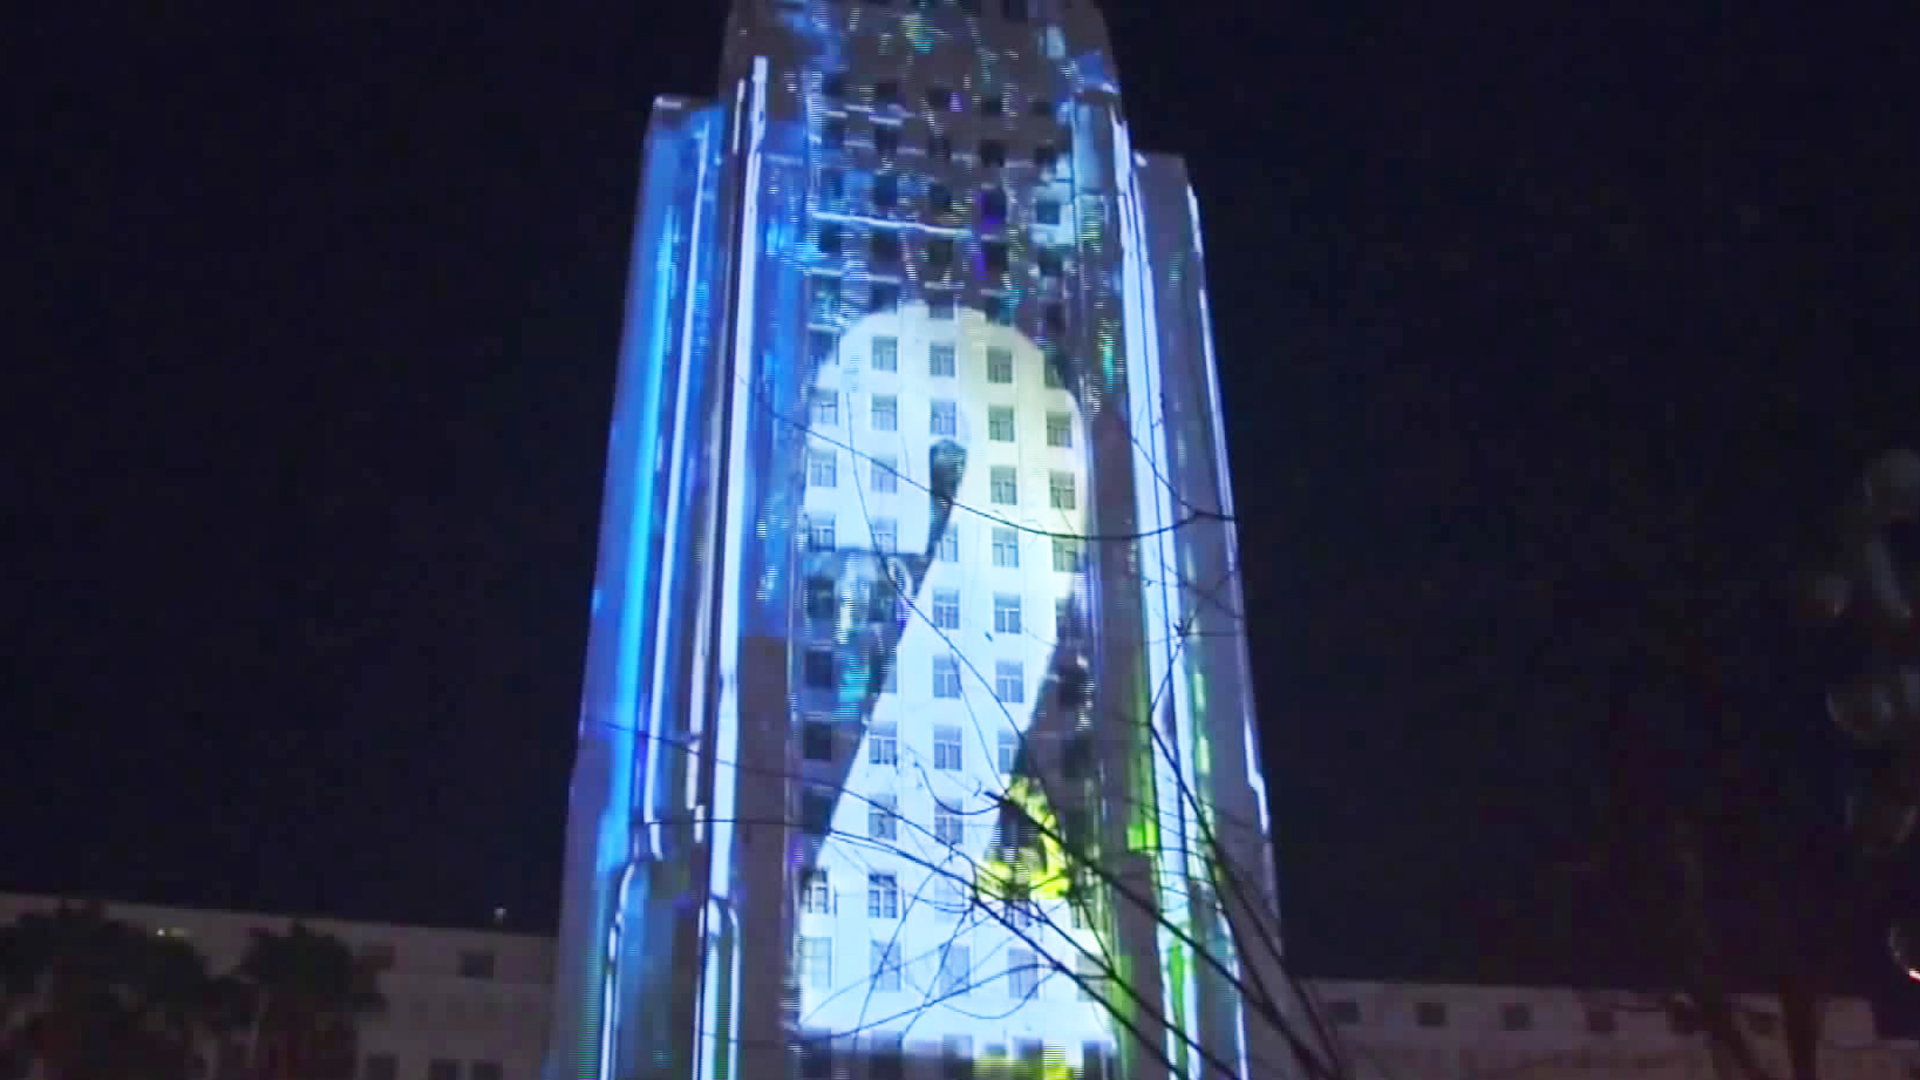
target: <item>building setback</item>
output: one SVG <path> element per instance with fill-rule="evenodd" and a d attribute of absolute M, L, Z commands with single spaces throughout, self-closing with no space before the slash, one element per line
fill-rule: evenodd
<path fill-rule="evenodd" d="M 1105 27 L 1090 0 L 737 0 L 728 18 L 721 83 L 714 99 L 658 98 L 646 137 L 569 819 L 550 1080 L 967 1075 L 1010 1061 L 1047 1077 L 1277 1076 L 1290 1060 L 1245 1010 L 1239 983 L 1273 966 L 1278 931 L 1196 202 L 1179 159 L 1133 149 Z"/>

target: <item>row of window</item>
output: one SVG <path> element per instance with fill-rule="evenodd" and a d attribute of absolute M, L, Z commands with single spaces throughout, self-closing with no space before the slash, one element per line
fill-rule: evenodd
<path fill-rule="evenodd" d="M 958 378 L 958 353 L 956 343 L 949 341 L 929 341 L 925 366 L 930 378 Z M 1012 349 L 988 345 L 981 352 L 988 383 L 1012 385 L 1015 377 Z M 875 334 L 869 341 L 869 367 L 879 372 L 898 372 L 900 361 L 899 339 L 895 336 Z M 810 339 L 810 359 L 821 366 L 839 363 L 839 336 L 825 330 L 815 330 Z M 1043 383 L 1050 389 L 1064 389 L 1064 384 L 1053 364 L 1043 364 Z M 946 318 L 950 320 L 953 314 L 952 296 L 944 297 Z M 952 412 L 950 401 L 947 407 L 939 411 Z M 828 423 L 838 423 L 836 414 Z M 1059 305 L 1052 305 L 1051 309 L 1058 310 Z M 1064 312 L 1060 320 L 1064 326 Z"/>
<path fill-rule="evenodd" d="M 1009 219 L 1009 196 L 1004 189 L 994 186 L 982 187 L 969 205 L 957 201 L 955 189 L 943 182 L 929 180 L 919 188 L 929 212 L 950 222 L 962 211 L 971 209 L 977 224 L 986 232 L 1003 228 Z M 876 172 L 867 188 L 867 200 L 875 211 L 895 209 L 904 201 L 900 173 Z M 1032 216 L 1035 224 L 1060 225 L 1064 217 L 1064 202 L 1042 191 L 1034 195 Z M 843 170 L 828 167 L 819 172 L 820 194 L 829 207 L 846 199 L 846 179 Z M 839 223 L 830 221 L 823 226 L 817 243 L 823 254 L 838 254 L 847 247 Z M 943 261 L 951 263 L 951 245 Z M 939 251 L 928 255 L 929 261 L 939 258 Z M 878 240 L 869 240 L 871 244 L 884 243 Z"/>
<path fill-rule="evenodd" d="M 456 975 L 461 978 L 489 980 L 496 978 L 496 958 L 493 952 L 485 950 L 463 950 L 458 953 L 456 964 Z M 392 969 L 397 964 L 397 951 L 391 943 L 375 942 L 360 946 L 356 953 L 361 964 L 372 970 L 385 971 Z"/>
<path fill-rule="evenodd" d="M 839 686 L 839 654 L 833 646 L 824 645 L 807 648 L 803 664 L 803 678 L 809 689 L 832 690 Z M 996 699 L 1003 703 L 1016 704 L 1024 703 L 1024 664 L 1020 661 L 999 660 L 994 663 L 993 691 Z M 933 656 L 932 671 L 932 695 L 940 699 L 959 699 L 963 697 L 961 668 L 957 657 L 951 654 Z M 888 691 L 898 687 L 891 674 L 897 670 L 897 663 L 888 665 Z"/>
<path fill-rule="evenodd" d="M 965 94 L 947 86 L 935 85 L 926 88 L 922 96 L 927 108 L 935 112 L 960 112 L 965 108 Z M 873 106 L 903 106 L 906 102 L 900 79 L 877 79 L 864 89 L 869 90 L 868 99 Z M 1012 114 L 1008 93 L 987 91 L 975 94 L 975 109 L 982 118 L 1001 118 Z M 849 82 L 847 71 L 822 73 L 820 86 L 822 96 L 833 102 L 841 102 L 849 98 L 849 89 L 860 89 Z M 1056 104 L 1048 97 L 1036 95 L 1028 99 L 1026 113 L 1033 118 L 1050 119 L 1056 115 Z"/>
<path fill-rule="evenodd" d="M 957 772 L 965 769 L 965 737 L 958 725 L 932 725 L 932 760 L 935 771 Z M 872 721 L 865 728 L 868 763 L 893 767 L 899 763 L 899 731 L 894 721 Z M 834 756 L 834 727 L 831 721 L 810 719 L 802 722 L 802 753 L 807 760 L 832 761 Z M 1016 732 L 1002 729 L 997 735 L 995 764 L 1001 774 L 1012 774 L 1018 761 L 1023 738 Z M 1069 779 L 1077 777 L 1086 764 L 1084 754 L 1064 754 L 1063 761 Z M 942 834 L 939 818 L 940 811 L 936 811 L 935 834 Z M 892 800 L 893 796 L 882 796 L 875 801 Z"/>
<path fill-rule="evenodd" d="M 1535 1023 L 1532 1007 L 1525 1003 L 1506 1003 L 1499 1010 L 1500 1027 L 1507 1031 L 1531 1030 Z M 1414 1013 L 1416 1025 L 1426 1028 L 1446 1027 L 1450 1019 L 1448 1007 L 1444 1002 L 1427 1001 L 1414 1003 Z M 1346 999 L 1327 1002 L 1326 1009 L 1329 1019 L 1335 1024 L 1350 1026 L 1362 1023 L 1362 1011 L 1358 1001 Z M 1585 1012 L 1585 1026 L 1589 1033 L 1611 1035 L 1617 1031 L 1617 1017 L 1613 1009 L 1593 1008 Z M 1688 1034 L 1692 1031 L 1685 1022 L 1676 1020 L 1672 1025 L 1677 1033 Z"/>
<path fill-rule="evenodd" d="M 808 619 L 836 619 L 840 613 L 840 598 L 833 578 L 825 574 L 808 577 L 804 599 L 804 611 Z M 953 631 L 961 630 L 960 589 L 935 587 L 932 592 L 927 615 L 935 629 Z M 994 593 L 993 598 L 993 632 L 997 634 L 1021 634 L 1024 626 L 1022 597 L 1015 593 Z M 1077 636 L 1078 629 L 1071 598 L 1058 598 L 1055 602 L 1053 631 L 1056 641 L 1069 640 Z M 901 613 L 896 608 L 897 599 L 891 589 L 881 586 L 873 589 L 866 601 L 878 608 L 871 621 L 885 622 Z M 872 528 L 878 546 L 890 551 L 896 526 L 891 519 L 873 519 Z"/>
<path fill-rule="evenodd" d="M 1016 1002 L 1043 998 L 1042 984 L 1056 969 L 1056 964 L 1029 948 L 1013 947 L 1006 950 L 1003 970 L 996 975 L 978 976 L 968 944 L 950 943 L 941 948 L 931 990 L 943 999 L 963 998 L 977 991 L 995 991 Z M 798 973 L 802 984 L 810 990 L 833 991 L 833 939 L 826 937 L 802 937 L 799 941 Z M 868 981 L 874 991 L 894 993 L 903 989 L 901 947 L 897 940 L 871 942 Z M 1097 959 L 1076 952 L 1076 986 L 1080 1001 L 1094 1001 L 1105 976 Z"/>
<path fill-rule="evenodd" d="M 899 431 L 899 399 L 897 395 L 875 393 L 870 396 L 868 429 L 879 432 Z M 815 390 L 810 397 L 809 419 L 814 428 L 832 428 L 840 425 L 840 402 L 837 390 Z M 994 405 L 988 407 L 988 437 L 990 441 L 1012 443 L 1016 441 L 1016 414 L 1015 407 Z M 935 400 L 929 404 L 929 434 L 953 437 L 957 435 L 957 404 L 950 400 Z M 1073 446 L 1071 415 L 1063 411 L 1049 411 L 1046 416 L 1046 443 L 1049 447 L 1069 449 Z M 895 489 L 898 474 L 892 458 L 870 458 L 873 465 L 873 490 L 886 491 Z M 1011 382 L 1011 362 L 1009 357 L 1005 368 L 996 371 L 992 354 L 998 350 L 989 350 L 989 382 Z M 821 450 L 828 459 L 825 475 L 832 476 L 837 472 L 831 451 Z M 835 480 L 829 479 L 816 486 L 835 486 Z M 951 365 L 951 352 L 949 348 L 946 362 Z"/>
<path fill-rule="evenodd" d="M 461 1061 L 453 1059 L 434 1059 L 428 1062 L 424 1080 L 503 1080 L 503 1067 L 499 1062 L 483 1060 L 471 1061 L 463 1070 Z M 388 1053 L 369 1053 L 364 1057 L 359 1075 L 362 1080 L 399 1080 L 398 1062 L 395 1055 Z"/>
<path fill-rule="evenodd" d="M 809 278 L 809 315 L 816 328 L 811 332 L 810 357 L 818 364 L 837 363 L 838 335 L 817 324 L 837 325 L 842 315 L 850 310 L 840 276 L 819 273 Z M 953 322 L 957 309 L 957 288 L 925 282 L 919 296 L 927 306 L 929 322 Z M 885 278 L 865 278 L 868 312 L 879 315 L 897 309 L 903 301 L 901 282 Z M 989 324 L 1013 327 L 1016 300 L 1001 292 L 984 292 L 976 298 L 979 309 Z M 1065 306 L 1057 301 L 1043 304 L 1041 326 L 1045 333 L 1057 337 L 1066 331 Z M 1045 376 L 1049 387 L 1064 387 L 1050 364 Z"/>
<path fill-rule="evenodd" d="M 838 450 L 815 447 L 807 451 L 807 484 L 815 488 L 833 488 L 838 486 Z M 1011 507 L 1019 505 L 1018 469 L 1014 466 L 990 466 L 989 493 L 992 504 Z M 1058 510 L 1072 510 L 1077 508 L 1075 473 L 1063 470 L 1049 470 L 1049 507 Z M 875 461 L 873 472 L 876 477 L 884 477 L 873 489 L 881 492 L 897 489 L 897 467 L 883 457 Z M 990 413 L 989 438 L 994 441 L 1013 442 L 1013 419 L 1010 407 L 999 427 Z M 933 435 L 953 435 L 951 413 L 945 418 L 949 429 L 943 429 L 940 413 L 936 408 L 933 421 Z M 878 520 L 875 521 L 875 546 L 884 551 L 894 550 L 891 541 L 892 530 L 888 528 L 888 542 L 882 544 Z"/>
<path fill-rule="evenodd" d="M 811 512 L 807 520 L 805 530 L 807 548 L 812 551 L 825 552 L 837 550 L 837 518 L 829 513 Z M 1017 570 L 1021 566 L 1019 533 L 1016 529 L 995 527 L 991 531 L 992 566 Z M 1053 535 L 1051 539 L 1052 568 L 1055 572 L 1080 573 L 1085 563 L 1081 540 Z M 950 521 L 935 548 L 935 561 L 952 563 L 960 560 L 960 523 Z M 885 543 L 890 551 L 897 543 L 897 523 L 891 518 L 871 518 L 869 529 L 874 535 L 876 546 Z M 889 467 L 881 465 L 891 476 L 895 475 Z"/>
<path fill-rule="evenodd" d="M 884 157 L 891 157 L 900 152 L 904 125 L 876 120 L 869 125 L 873 151 Z M 1007 167 L 1011 150 L 1006 140 L 994 137 L 978 139 L 972 158 L 983 168 L 999 169 Z M 820 123 L 820 143 L 823 149 L 837 151 L 846 149 L 851 129 L 849 118 L 831 115 Z M 949 164 L 954 158 L 954 143 L 950 134 L 927 128 L 922 148 L 928 159 Z M 1052 169 L 1060 162 L 1063 152 L 1061 147 L 1052 143 L 1039 143 L 1032 148 L 1031 159 L 1034 168 L 1044 171 Z"/>

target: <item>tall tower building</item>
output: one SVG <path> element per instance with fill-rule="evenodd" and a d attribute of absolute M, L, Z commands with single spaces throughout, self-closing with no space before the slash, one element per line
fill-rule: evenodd
<path fill-rule="evenodd" d="M 717 96 L 659 98 L 647 133 L 569 819 L 551 1080 L 1023 1076 L 1129 1078 L 1282 1075 L 1284 1063 L 1246 997 L 1277 958 L 1278 933 L 1196 204 L 1180 160 L 1133 149 L 1105 30 L 1092 0 L 734 0 Z"/>

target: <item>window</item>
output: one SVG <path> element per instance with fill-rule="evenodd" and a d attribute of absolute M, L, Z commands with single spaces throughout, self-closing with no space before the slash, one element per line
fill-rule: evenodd
<path fill-rule="evenodd" d="M 994 633 L 1017 634 L 1021 632 L 1021 597 L 1017 594 L 994 594 Z"/>
<path fill-rule="evenodd" d="M 873 141 L 875 150 L 882 155 L 891 155 L 897 151 L 899 143 L 899 127 L 889 124 L 875 125 L 873 132 Z M 891 205 L 891 197 L 879 205 Z M 879 186 L 876 182 L 876 203 L 878 200 Z"/>
<path fill-rule="evenodd" d="M 871 400 L 870 423 L 872 430 L 887 432 L 896 431 L 898 427 L 898 410 L 897 397 L 893 395 L 883 395 L 875 394 Z"/>
<path fill-rule="evenodd" d="M 1001 660 L 995 663 L 995 691 L 997 699 L 1006 703 L 1020 703 L 1024 701 L 1024 679 L 1022 662 Z"/>
<path fill-rule="evenodd" d="M 1062 272 L 1062 261 L 1059 252 L 1050 248 L 1040 247 L 1035 249 L 1034 256 L 1036 267 L 1043 276 L 1053 278 L 1060 276 Z"/>
<path fill-rule="evenodd" d="M 992 535 L 992 564 L 997 567 L 1015 568 L 1019 566 L 1019 550 L 1017 534 L 1014 529 L 994 528 Z"/>
<path fill-rule="evenodd" d="M 872 200 L 877 207 L 891 208 L 898 201 L 898 178 L 895 174 L 883 173 L 874 178 L 871 194 Z M 898 261 L 898 234 L 885 230 L 873 234 L 876 251 L 880 248 L 878 242 L 882 236 L 892 241 L 893 254 L 890 261 Z"/>
<path fill-rule="evenodd" d="M 1082 1063 L 1081 1080 L 1118 1080 L 1117 1064 L 1106 1046 L 1098 1042 L 1087 1042 L 1082 1044 Z"/>
<path fill-rule="evenodd" d="M 836 547 L 835 524 L 834 516 L 827 514 L 812 514 L 808 520 L 807 536 L 809 549 L 816 551 L 831 551 Z"/>
<path fill-rule="evenodd" d="M 896 80 L 881 80 L 874 83 L 874 104 L 898 104 L 900 100 L 900 83 Z"/>
<path fill-rule="evenodd" d="M 990 383 L 1009 384 L 1013 382 L 1013 362 L 1011 349 L 1002 347 L 989 347 L 986 351 L 987 378 Z"/>
<path fill-rule="evenodd" d="M 1037 223 L 1047 225 L 1059 225 L 1061 218 L 1061 205 L 1057 200 L 1043 199 L 1035 202 L 1035 219 Z"/>
<path fill-rule="evenodd" d="M 1085 1002 L 1097 1002 L 1105 997 L 1105 971 L 1099 958 L 1082 952 L 1076 954 L 1075 961 L 1079 1000 Z"/>
<path fill-rule="evenodd" d="M 952 239 L 947 237 L 936 237 L 927 241 L 926 256 L 929 267 L 937 272 L 943 273 L 953 262 L 954 248 Z"/>
<path fill-rule="evenodd" d="M 845 77 L 843 73 L 832 72 L 823 74 L 821 86 L 821 91 L 824 96 L 831 98 L 841 98 L 845 96 Z"/>
<path fill-rule="evenodd" d="M 897 459 L 892 455 L 873 457 L 870 463 L 870 472 L 871 478 L 870 489 L 876 494 L 892 494 L 897 492 L 898 480 Z"/>
<path fill-rule="evenodd" d="M 1043 310 L 1043 321 L 1045 329 L 1048 333 L 1057 335 L 1064 332 L 1066 324 L 1065 310 L 1062 303 L 1048 303 Z M 1059 389 L 1060 384 L 1056 378 L 1052 376 L 1052 364 L 1048 365 L 1049 376 L 1046 380 L 1046 386 Z"/>
<path fill-rule="evenodd" d="M 1522 1031 L 1533 1027 L 1533 1019 L 1530 1007 L 1523 1003 L 1512 1003 L 1501 1006 L 1501 1025 L 1504 1031 Z"/>
<path fill-rule="evenodd" d="M 984 117 L 996 117 L 1004 114 L 1004 98 L 1002 94 L 996 93 L 983 93 L 979 101 L 979 114 Z"/>
<path fill-rule="evenodd" d="M 847 130 L 847 125 L 845 119 L 835 118 L 830 118 L 823 123 L 821 130 L 821 140 L 824 148 L 832 150 L 838 150 L 844 147 Z"/>
<path fill-rule="evenodd" d="M 1434 1002 L 1421 1002 L 1416 1004 L 1416 1022 L 1420 1027 L 1433 1028 L 1445 1026 L 1447 1021 L 1447 1011 L 1444 1003 Z"/>
<path fill-rule="evenodd" d="M 1342 999 L 1329 1002 L 1326 1008 L 1328 1018 L 1333 1024 L 1341 1026 L 1352 1026 L 1361 1022 L 1361 1011 L 1358 1003 L 1352 1000 Z"/>
<path fill-rule="evenodd" d="M 814 869 L 806 874 L 802 887 L 801 898 L 802 911 L 806 913 L 826 914 L 831 912 L 831 894 L 829 872 L 825 869 Z"/>
<path fill-rule="evenodd" d="M 971 981 L 971 962 L 969 945 L 949 943 L 942 950 L 939 972 L 939 993 L 947 998 L 965 995 Z"/>
<path fill-rule="evenodd" d="M 979 217 L 983 225 L 994 226 L 1004 224 L 1007 216 L 1007 197 L 1004 190 L 997 188 L 988 188 L 981 192 L 979 206 Z"/>
<path fill-rule="evenodd" d="M 832 939 L 828 937 L 801 937 L 800 942 L 800 965 L 806 986 L 818 990 L 829 990 L 832 983 Z"/>
<path fill-rule="evenodd" d="M 811 278 L 812 300 L 812 318 L 831 320 L 838 316 L 841 300 L 841 282 L 838 277 L 821 277 Z"/>
<path fill-rule="evenodd" d="M 1052 102 L 1044 97 L 1035 97 L 1029 100 L 1029 114 L 1036 118 L 1051 118 L 1054 114 L 1054 107 Z"/>
<path fill-rule="evenodd" d="M 838 400 L 836 392 L 829 390 L 814 390 L 810 398 L 810 416 L 811 424 L 816 427 L 833 427 L 838 425 Z"/>
<path fill-rule="evenodd" d="M 964 839 L 964 827 L 961 817 L 956 812 L 937 805 L 934 814 L 934 833 L 936 841 L 952 846 L 960 846 Z"/>
<path fill-rule="evenodd" d="M 1596 1008 L 1587 1010 L 1586 1015 L 1586 1028 L 1590 1033 L 1606 1035 L 1614 1034 L 1617 1030 L 1617 1020 L 1613 1010 Z"/>
<path fill-rule="evenodd" d="M 1009 996 L 1020 1001 L 1037 995 L 1040 972 L 1036 955 L 1032 950 L 1021 948 L 1012 948 L 1008 951 L 1007 970 Z"/>
<path fill-rule="evenodd" d="M 884 312 L 897 307 L 899 298 L 899 285 L 887 282 L 875 282 L 870 285 L 870 311 L 875 312 Z"/>
<path fill-rule="evenodd" d="M 877 991 L 898 991 L 901 987 L 900 947 L 898 942 L 875 942 L 871 943 L 873 989 Z"/>
<path fill-rule="evenodd" d="M 1051 507 L 1055 509 L 1071 510 L 1076 508 L 1076 498 L 1074 476 L 1070 471 L 1052 470 L 1049 479 L 1049 494 Z"/>
<path fill-rule="evenodd" d="M 934 400 L 930 404 L 930 415 L 929 419 L 930 433 L 935 436 L 945 436 L 952 437 L 957 435 L 957 408 L 953 401 Z"/>
<path fill-rule="evenodd" d="M 1009 926 L 1016 929 L 1027 929 L 1036 925 L 1040 920 L 1033 900 L 1026 896 L 1013 896 L 1005 900 L 1005 919 Z"/>
<path fill-rule="evenodd" d="M 1003 730 L 998 733 L 996 763 L 998 771 L 1002 774 L 1011 775 L 1017 763 L 1020 739 L 1018 732 Z"/>
<path fill-rule="evenodd" d="M 990 497 L 993 504 L 1013 506 L 1018 504 L 1016 469 L 1011 466 L 992 466 L 990 473 Z"/>
<path fill-rule="evenodd" d="M 838 604 L 834 579 L 825 575 L 814 575 L 807 578 L 804 609 L 808 619 L 830 619 L 836 615 Z"/>
<path fill-rule="evenodd" d="M 1062 358 L 1050 358 L 1048 362 L 1043 365 L 1043 379 L 1045 387 L 1053 389 L 1065 389 L 1065 384 L 1061 371 Z"/>
<path fill-rule="evenodd" d="M 831 820 L 834 803 L 834 796 L 830 790 L 819 787 L 810 787 L 802 794 L 802 823 L 804 831 L 811 835 L 822 836 L 831 831 Z"/>
<path fill-rule="evenodd" d="M 807 454 L 808 474 L 808 486 L 821 487 L 837 487 L 837 459 L 834 450 L 810 449 Z"/>
<path fill-rule="evenodd" d="M 961 730 L 957 725 L 936 725 L 933 730 L 934 744 L 934 766 L 936 770 L 958 771 L 963 767 L 963 750 Z"/>
<path fill-rule="evenodd" d="M 877 231 L 870 236 L 870 249 L 873 262 L 877 265 L 889 267 L 897 267 L 901 259 L 901 249 L 898 235 L 888 231 Z"/>
<path fill-rule="evenodd" d="M 394 1054 L 386 1053 L 372 1053 L 365 1056 L 362 1076 L 364 1080 L 397 1080 L 397 1060 Z"/>
<path fill-rule="evenodd" d="M 982 243 L 982 254 L 986 272 L 995 275 L 1005 275 L 1009 269 L 1008 247 L 1004 242 L 988 241 Z"/>
<path fill-rule="evenodd" d="M 955 94 L 951 89 L 937 86 L 928 88 L 925 93 L 925 98 L 929 107 L 937 111 L 949 110 L 953 107 Z"/>
<path fill-rule="evenodd" d="M 869 803 L 868 815 L 869 819 L 869 836 L 873 839 L 893 840 L 897 838 L 898 816 L 897 811 L 897 796 L 887 793 L 874 795 Z M 892 875 L 887 875 L 890 881 Z"/>
<path fill-rule="evenodd" d="M 1056 163 L 1058 159 L 1058 152 L 1056 148 L 1050 145 L 1042 144 L 1035 147 L 1034 152 L 1034 165 L 1041 170 L 1051 169 Z"/>
<path fill-rule="evenodd" d="M 931 291 L 926 295 L 929 321 L 953 321 L 955 313 L 955 301 L 951 292 L 941 290 Z"/>
<path fill-rule="evenodd" d="M 956 355 L 955 346 L 951 343 L 932 343 L 929 347 L 929 375 L 935 377 L 953 377 L 956 373 Z"/>
<path fill-rule="evenodd" d="M 1052 541 L 1053 555 L 1053 569 L 1058 572 L 1079 573 L 1082 568 L 1081 548 L 1079 541 L 1064 537 L 1054 537 Z"/>
<path fill-rule="evenodd" d="M 806 651 L 804 663 L 804 676 L 806 684 L 809 688 L 831 690 L 835 685 L 835 656 L 831 647 L 811 647 Z"/>
<path fill-rule="evenodd" d="M 809 345 L 808 352 L 810 361 L 816 366 L 832 365 L 838 363 L 837 337 L 830 332 L 818 330 L 809 332 Z"/>
<path fill-rule="evenodd" d="M 1697 1034 L 1700 1029 L 1699 1023 L 1694 1013 L 1689 1009 L 1679 1007 L 1668 1013 L 1667 1019 L 1669 1030 L 1676 1035 L 1687 1036 Z"/>
<path fill-rule="evenodd" d="M 1078 636 L 1078 621 L 1074 611 L 1072 598 L 1060 598 L 1055 601 L 1054 628 L 1056 640 L 1061 642 L 1075 640 Z"/>
<path fill-rule="evenodd" d="M 834 169 L 826 169 L 821 171 L 820 176 L 822 196 L 830 200 L 840 200 L 844 195 L 844 177 L 840 170 Z"/>
<path fill-rule="evenodd" d="M 827 223 L 820 226 L 818 246 L 820 251 L 823 255 L 840 255 L 843 249 L 841 228 L 837 224 Z"/>
<path fill-rule="evenodd" d="M 806 760 L 817 761 L 831 761 L 833 756 L 833 727 L 828 721 L 810 719 L 803 722 L 802 731 L 802 744 L 803 756 Z"/>
<path fill-rule="evenodd" d="M 1025 21 L 1028 17 L 1028 5 L 1027 0 L 1002 0 L 1002 13 L 1005 18 L 1015 21 Z"/>
<path fill-rule="evenodd" d="M 937 162 L 950 162 L 953 155 L 953 147 L 951 137 L 945 134 L 936 133 L 930 136 L 928 147 L 928 154 L 931 159 Z"/>
<path fill-rule="evenodd" d="M 940 538 L 936 551 L 936 560 L 950 563 L 959 562 L 959 524 L 950 520 Z"/>
<path fill-rule="evenodd" d="M 495 955 L 488 951 L 464 951 L 459 954 L 458 963 L 458 973 L 461 978 L 476 979 L 493 979 L 495 975 Z"/>
<path fill-rule="evenodd" d="M 935 902 L 939 909 L 948 915 L 960 915 L 971 908 L 971 892 L 966 880 L 947 877 L 942 877 L 939 883 L 938 896 Z"/>
<path fill-rule="evenodd" d="M 503 1071 L 500 1063 L 492 1061 L 475 1061 L 470 1063 L 468 1072 L 469 1080 L 503 1080 Z"/>
<path fill-rule="evenodd" d="M 1013 319 L 1013 303 L 1003 295 L 990 294 L 982 298 L 983 312 L 987 321 L 995 325 L 1011 326 Z"/>
<path fill-rule="evenodd" d="M 1014 410 L 1009 406 L 989 406 L 989 439 L 993 441 L 1008 442 L 1015 442 Z"/>
<path fill-rule="evenodd" d="M 961 680 L 957 659 L 950 655 L 933 657 L 933 696 L 937 698 L 958 699 L 961 695 Z"/>
<path fill-rule="evenodd" d="M 1072 428 L 1069 413 L 1049 412 L 1046 418 L 1046 439 L 1048 447 L 1068 448 L 1072 446 Z M 1071 482 L 1071 475 L 1067 477 Z"/>
<path fill-rule="evenodd" d="M 928 186 L 927 195 L 930 208 L 937 214 L 951 213 L 953 207 L 951 190 L 946 184 L 934 183 Z"/>
<path fill-rule="evenodd" d="M 897 765 L 898 755 L 897 727 L 895 723 L 876 721 L 870 724 L 867 737 L 869 753 L 868 758 L 870 764 L 889 766 Z"/>
<path fill-rule="evenodd" d="M 460 1067 L 457 1061 L 449 1059 L 432 1059 L 428 1065 L 427 1076 L 428 1080 L 459 1080 L 460 1074 Z"/>
<path fill-rule="evenodd" d="M 898 342 L 896 337 L 877 335 L 871 339 L 871 367 L 877 371 L 897 371 Z"/>
<path fill-rule="evenodd" d="M 935 589 L 933 593 L 932 612 L 932 622 L 937 629 L 948 630 L 958 630 L 960 626 L 960 602 L 958 589 Z"/>

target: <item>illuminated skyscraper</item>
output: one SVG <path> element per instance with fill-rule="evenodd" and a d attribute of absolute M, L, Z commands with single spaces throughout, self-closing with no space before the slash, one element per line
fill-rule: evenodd
<path fill-rule="evenodd" d="M 1132 150 L 1104 28 L 1090 0 L 735 0 L 715 99 L 659 98 L 647 136 L 571 804 L 551 1078 L 967 1077 L 1007 1062 L 1037 1077 L 1277 1076 L 1278 1058 L 1235 987 L 1267 965 L 1277 930 L 1196 206 L 1179 159 Z"/>

